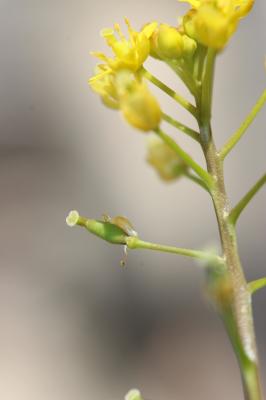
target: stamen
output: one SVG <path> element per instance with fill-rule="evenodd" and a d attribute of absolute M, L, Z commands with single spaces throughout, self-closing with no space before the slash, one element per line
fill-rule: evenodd
<path fill-rule="evenodd" d="M 110 28 L 105 28 L 100 31 L 100 35 L 105 38 L 110 36 L 114 35 L 114 30 Z"/>
<path fill-rule="evenodd" d="M 136 40 L 135 41 L 136 36 L 136 32 L 132 29 L 129 19 L 125 17 L 124 19 L 126 24 L 127 25 L 130 38 L 131 43 L 133 47 L 134 47 Z"/>
<path fill-rule="evenodd" d="M 91 55 L 98 58 L 103 61 L 108 63 L 108 58 L 104 53 L 100 52 L 97 52 L 94 51 L 90 52 Z"/>
<path fill-rule="evenodd" d="M 122 31 L 119 24 L 117 22 L 114 26 L 114 30 L 118 33 L 119 37 L 122 41 L 126 41 L 126 39 L 122 32 Z"/>

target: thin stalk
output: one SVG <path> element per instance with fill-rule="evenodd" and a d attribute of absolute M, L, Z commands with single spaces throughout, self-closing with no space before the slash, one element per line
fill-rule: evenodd
<path fill-rule="evenodd" d="M 264 105 L 266 101 L 266 89 L 265 89 L 255 105 L 240 127 L 232 136 L 220 151 L 220 156 L 223 161 L 225 158 L 229 153 L 235 146 L 243 136 L 247 129 L 253 121 L 258 113 L 262 108 Z"/>
<path fill-rule="evenodd" d="M 190 171 L 187 171 L 182 174 L 185 176 L 193 182 L 195 183 L 205 190 L 209 193 L 210 193 L 210 191 L 207 185 L 204 183 L 202 179 L 196 176 Z"/>
<path fill-rule="evenodd" d="M 224 260 L 220 257 L 211 253 L 191 249 L 181 248 L 176 247 L 172 246 L 158 244 L 145 241 L 142 240 L 137 237 L 128 237 L 126 245 L 130 249 L 143 249 L 156 251 L 176 254 L 185 256 L 195 258 L 206 261 L 218 263 L 219 265 L 223 266 Z"/>
<path fill-rule="evenodd" d="M 255 195 L 259 190 L 266 182 L 266 174 L 264 174 L 255 184 L 248 192 L 232 210 L 230 213 L 229 217 L 233 225 L 235 225 L 240 215 Z"/>
<path fill-rule="evenodd" d="M 195 106 L 194 106 L 185 99 L 180 95 L 178 94 L 173 90 L 154 76 L 143 67 L 142 68 L 141 72 L 143 76 L 156 86 L 172 98 L 189 112 L 195 117 L 197 117 L 197 110 Z"/>
<path fill-rule="evenodd" d="M 265 277 L 257 280 L 252 281 L 248 283 L 248 288 L 251 294 L 253 294 L 260 289 L 264 287 L 266 287 L 266 279 Z"/>
<path fill-rule="evenodd" d="M 177 74 L 189 90 L 193 96 L 197 96 L 198 94 L 198 87 L 197 83 L 191 75 L 193 71 L 188 72 L 187 69 L 187 65 L 185 69 L 183 64 L 182 66 L 182 61 L 181 63 L 177 61 L 167 61 L 167 63 L 172 70 Z M 194 116 L 197 118 L 197 115 Z"/>
<path fill-rule="evenodd" d="M 199 135 L 199 133 L 190 128 L 176 120 L 169 116 L 168 114 L 164 113 L 162 115 L 163 120 L 167 122 L 171 125 L 184 133 L 198 142 L 200 142 Z"/>
<path fill-rule="evenodd" d="M 197 163 L 192 159 L 190 155 L 183 150 L 171 137 L 166 134 L 159 128 L 157 128 L 154 132 L 166 143 L 171 147 L 186 164 L 192 168 L 195 172 L 205 183 L 208 187 L 209 188 L 211 188 L 213 184 L 213 179 L 209 173 L 205 170 Z"/>
<path fill-rule="evenodd" d="M 205 60 L 205 67 L 202 72 L 202 80 L 201 78 L 202 85 L 201 98 L 196 101 L 200 109 L 200 113 L 199 124 L 201 136 L 202 143 L 208 143 L 211 138 L 211 134 L 210 123 L 211 117 L 213 86 L 214 72 L 214 68 L 216 57 L 216 53 L 214 49 L 208 48 Z"/>

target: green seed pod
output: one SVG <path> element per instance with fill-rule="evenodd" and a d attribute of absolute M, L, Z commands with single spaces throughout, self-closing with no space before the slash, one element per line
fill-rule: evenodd
<path fill-rule="evenodd" d="M 71 211 L 66 219 L 66 222 L 68 226 L 72 227 L 77 225 L 85 227 L 88 231 L 106 241 L 110 243 L 117 244 L 126 244 L 126 241 L 129 235 L 120 227 L 110 222 L 96 220 L 85 218 L 80 216 L 78 212 L 74 210 L 75 211 Z"/>

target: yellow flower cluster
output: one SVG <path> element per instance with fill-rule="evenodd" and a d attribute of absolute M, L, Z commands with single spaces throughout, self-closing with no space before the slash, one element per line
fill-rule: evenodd
<path fill-rule="evenodd" d="M 187 35 L 205 46 L 220 50 L 225 46 L 230 38 L 237 28 L 240 19 L 247 15 L 253 6 L 254 0 L 178 0 L 180 1 L 189 3 L 192 7 L 189 11 L 183 18 L 183 26 Z"/>
<path fill-rule="evenodd" d="M 126 39 L 121 30 L 119 25 L 115 24 L 114 29 L 103 29 L 102 34 L 107 43 L 112 48 L 115 58 L 107 57 L 103 53 L 95 52 L 91 53 L 105 63 L 97 67 L 95 76 L 90 79 L 89 83 L 92 89 L 100 95 L 104 104 L 111 108 L 120 109 L 126 120 L 133 126 L 143 131 L 153 130 L 159 126 L 161 118 L 161 112 L 160 107 L 156 99 L 150 92 L 146 84 L 142 80 L 138 72 L 150 53 L 150 38 L 157 26 L 156 22 L 148 24 L 139 32 L 133 30 L 128 20 L 126 19 L 129 35 L 129 40 Z M 118 38 L 114 35 L 117 34 Z"/>
<path fill-rule="evenodd" d="M 129 69 L 134 72 L 139 70 L 149 55 L 150 51 L 150 42 L 149 40 L 157 26 L 156 22 L 148 24 L 139 32 L 133 30 L 128 19 L 124 19 L 128 28 L 129 40 L 124 36 L 119 25 L 120 24 L 115 24 L 113 29 L 107 28 L 102 30 L 101 35 L 106 41 L 108 45 L 112 50 L 114 54 L 114 58 L 108 57 L 104 54 L 100 52 L 92 52 L 91 54 L 97 57 L 102 61 L 103 61 L 113 70 Z M 117 33 L 118 39 L 116 36 Z"/>
<path fill-rule="evenodd" d="M 254 0 L 178 0 L 190 4 L 191 8 L 180 20 L 180 27 L 175 27 L 155 22 L 148 23 L 138 32 L 132 28 L 129 21 L 125 19 L 128 30 L 128 39 L 124 36 L 119 25 L 115 24 L 113 29 L 107 28 L 102 30 L 101 34 L 114 54 L 110 57 L 101 52 L 92 52 L 103 63 L 98 65 L 95 74 L 89 81 L 91 88 L 99 95 L 106 106 L 115 109 L 119 109 L 130 124 L 143 131 L 153 130 L 159 127 L 162 115 L 159 104 L 146 85 L 142 80 L 142 70 L 143 64 L 149 56 L 166 62 L 181 78 L 194 96 L 197 92 L 198 83 L 195 72 L 200 64 L 199 57 L 201 58 L 200 45 L 212 48 L 218 51 L 224 47 L 238 26 L 239 20 L 247 14 L 252 7 Z"/>

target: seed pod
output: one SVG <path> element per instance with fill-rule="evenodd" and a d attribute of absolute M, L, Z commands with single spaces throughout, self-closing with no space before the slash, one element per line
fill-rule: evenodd
<path fill-rule="evenodd" d="M 68 226 L 72 227 L 76 225 L 83 226 L 90 232 L 104 240 L 114 244 L 121 244 L 125 245 L 127 239 L 129 235 L 123 229 L 116 225 L 110 222 L 95 220 L 87 218 L 81 217 L 78 212 L 74 210 L 75 211 L 71 211 L 66 219 L 66 222 Z"/>

